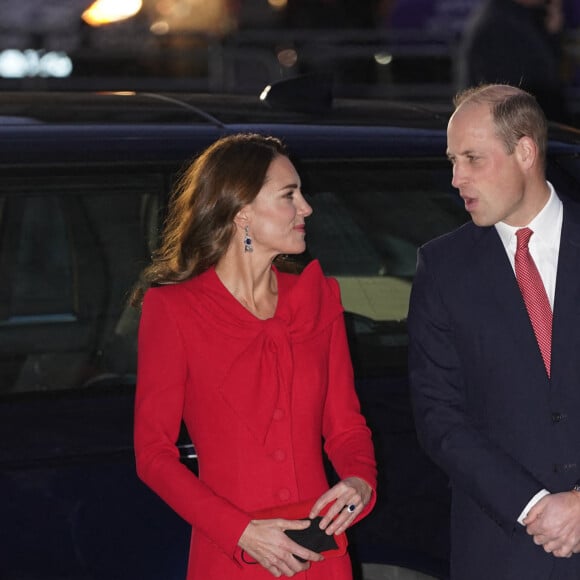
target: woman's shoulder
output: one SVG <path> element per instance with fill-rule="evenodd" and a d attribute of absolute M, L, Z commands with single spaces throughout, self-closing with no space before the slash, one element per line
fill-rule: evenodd
<path fill-rule="evenodd" d="M 144 302 L 169 302 L 173 304 L 178 304 L 183 301 L 187 301 L 202 293 L 207 291 L 207 287 L 211 282 L 211 272 L 207 271 L 203 273 L 186 280 L 174 283 L 159 284 L 151 287 L 145 292 Z"/>
<path fill-rule="evenodd" d="M 340 289 L 338 283 L 335 278 L 325 275 L 318 260 L 312 260 L 299 274 L 295 274 L 286 272 L 278 272 L 279 287 L 283 293 L 293 298 L 309 302 L 313 301 L 317 303 L 328 301 L 330 307 L 333 302 L 335 306 L 340 306 Z"/>
<path fill-rule="evenodd" d="M 334 279 L 326 276 L 323 271 L 321 266 L 318 260 L 314 259 L 305 266 L 301 268 L 295 267 L 286 268 L 282 269 L 278 266 L 276 269 L 278 280 L 287 287 L 291 287 L 297 285 L 309 286 L 325 285 L 330 281 L 334 281 Z"/>

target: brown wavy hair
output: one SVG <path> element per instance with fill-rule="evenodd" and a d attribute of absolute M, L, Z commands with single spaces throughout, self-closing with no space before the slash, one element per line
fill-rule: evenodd
<path fill-rule="evenodd" d="M 274 158 L 280 155 L 287 156 L 284 144 L 277 138 L 251 133 L 245 133 L 223 137 L 211 145 L 196 158 L 180 177 L 170 199 L 167 216 L 162 233 L 160 248 L 153 253 L 152 262 L 143 272 L 139 283 L 132 293 L 130 304 L 138 307 L 147 288 L 153 285 L 178 283 L 200 274 L 216 264 L 225 253 L 235 232 L 234 218 L 243 207 L 254 200 L 262 187 L 269 167 Z"/>

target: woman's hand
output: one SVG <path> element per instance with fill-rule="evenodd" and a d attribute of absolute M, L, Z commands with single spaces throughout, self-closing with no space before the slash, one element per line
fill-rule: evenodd
<path fill-rule="evenodd" d="M 320 561 L 324 558 L 319 554 L 301 546 L 293 541 L 285 534 L 283 530 L 301 530 L 309 527 L 311 521 L 305 520 L 288 520 L 280 518 L 264 520 L 252 520 L 247 526 L 239 540 L 238 545 L 250 556 L 271 573 L 275 577 L 285 576 L 290 577 L 299 572 L 306 570 L 310 567 L 310 561 Z M 306 560 L 306 562 L 300 562 L 294 555 Z"/>
<path fill-rule="evenodd" d="M 368 483 L 362 479 L 357 477 L 349 477 L 341 481 L 326 492 L 316 501 L 309 515 L 310 518 L 318 516 L 323 507 L 334 500 L 333 504 L 320 522 L 320 528 L 325 530 L 328 535 L 335 534 L 339 534 L 345 531 L 368 503 L 371 497 L 372 489 Z"/>

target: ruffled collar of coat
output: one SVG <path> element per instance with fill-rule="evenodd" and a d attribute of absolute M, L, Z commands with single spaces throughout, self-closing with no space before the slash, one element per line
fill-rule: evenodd
<path fill-rule="evenodd" d="M 198 315 L 208 326 L 236 340 L 241 349 L 224 373 L 220 388 L 225 401 L 260 442 L 265 442 L 274 412 L 281 397 L 290 394 L 295 366 L 292 344 L 308 340 L 328 328 L 343 312 L 336 280 L 324 276 L 319 262 L 315 260 L 309 263 L 300 275 L 282 273 L 275 269 L 278 282 L 278 304 L 274 317 L 264 320 L 256 317 L 239 303 L 221 282 L 213 268 L 183 284 L 195 295 L 192 304 Z M 240 381 L 240 376 L 248 379 Z"/>

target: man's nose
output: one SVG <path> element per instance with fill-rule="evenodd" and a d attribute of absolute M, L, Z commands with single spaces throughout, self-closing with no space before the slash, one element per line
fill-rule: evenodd
<path fill-rule="evenodd" d="M 458 188 L 466 182 L 467 176 L 465 170 L 457 164 L 453 165 L 452 179 L 451 183 L 453 187 Z"/>

